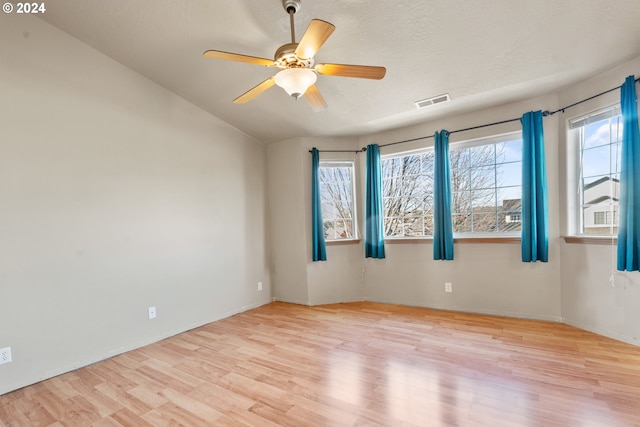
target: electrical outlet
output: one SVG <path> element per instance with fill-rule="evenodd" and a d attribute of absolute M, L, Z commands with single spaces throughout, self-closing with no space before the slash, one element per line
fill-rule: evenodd
<path fill-rule="evenodd" d="M 262 291 L 263 289 L 263 282 L 258 282 L 258 291 Z"/>
<path fill-rule="evenodd" d="M 148 313 L 149 319 L 155 319 L 156 317 L 156 307 L 154 306 L 148 308 Z"/>
<path fill-rule="evenodd" d="M 11 347 L 8 347 L 0 349 L 0 364 L 4 364 L 7 363 L 12 362 Z"/>
<path fill-rule="evenodd" d="M 452 293 L 452 283 L 450 282 L 445 282 L 445 292 L 450 293 Z"/>

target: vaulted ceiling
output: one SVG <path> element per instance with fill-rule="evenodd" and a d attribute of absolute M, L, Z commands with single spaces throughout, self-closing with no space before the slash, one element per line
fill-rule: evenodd
<path fill-rule="evenodd" d="M 48 2 L 44 20 L 257 139 L 266 143 L 302 136 L 339 136 L 371 133 L 412 124 L 450 114 L 496 105 L 548 92 L 585 78 L 640 55 L 640 0 L 565 0 L 425 0 L 419 1 L 305 0 L 295 17 L 297 41 L 313 18 L 331 22 L 337 28 L 316 56 L 316 62 L 380 65 L 387 67 L 386 77 L 379 81 L 320 75 L 316 84 L 329 106 L 324 112 L 314 112 L 304 99 L 294 100 L 276 85 L 247 104 L 233 104 L 233 99 L 277 72 L 273 68 L 204 58 L 201 54 L 209 48 L 271 59 L 278 47 L 290 41 L 289 20 L 280 0 L 57 0 Z M 447 93 L 453 101 L 419 110 L 415 108 L 414 101 Z"/>

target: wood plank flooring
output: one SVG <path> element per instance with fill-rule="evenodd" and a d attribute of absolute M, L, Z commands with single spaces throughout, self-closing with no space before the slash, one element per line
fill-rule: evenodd
<path fill-rule="evenodd" d="M 196 329 L 165 340 L 0 397 L 0 426 L 11 426 L 331 426 L 640 426 L 640 348 L 560 324 L 370 303 L 353 303 L 314 307 L 274 303 Z"/>

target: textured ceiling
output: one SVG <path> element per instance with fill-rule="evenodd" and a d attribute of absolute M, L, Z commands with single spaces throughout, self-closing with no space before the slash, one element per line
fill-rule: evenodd
<path fill-rule="evenodd" d="M 503 103 L 543 93 L 585 78 L 610 67 L 640 55 L 640 0 L 535 0 L 409 0 L 405 1 L 325 0 L 302 0 L 302 8 L 295 16 L 298 40 L 313 17 L 334 23 L 336 30 L 316 56 L 316 62 L 380 65 L 387 67 L 386 77 L 381 81 L 319 75 L 317 86 L 328 104 L 327 110 L 316 114 L 303 99 L 296 101 L 276 86 L 245 105 L 232 104 L 233 99 L 275 73 L 273 68 L 202 58 L 203 50 L 214 49 L 272 58 L 277 48 L 290 41 L 289 19 L 279 0 L 56 0 L 47 3 L 47 12 L 41 18 L 263 142 L 272 142 L 300 136 L 329 136 L 365 134 L 415 123 L 440 116 Z M 446 93 L 451 94 L 452 102 L 417 111 L 413 101 Z"/>

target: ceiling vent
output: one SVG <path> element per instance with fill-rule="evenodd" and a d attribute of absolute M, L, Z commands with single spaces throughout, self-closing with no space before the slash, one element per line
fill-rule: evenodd
<path fill-rule="evenodd" d="M 450 101 L 451 99 L 449 94 L 442 94 L 444 95 L 440 95 L 425 99 L 418 101 L 415 102 L 416 108 L 420 109 L 429 106 L 441 103 Z"/>

